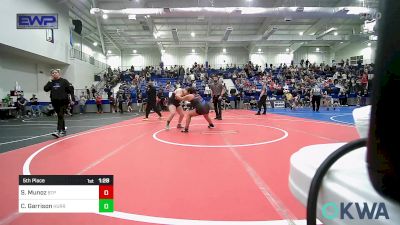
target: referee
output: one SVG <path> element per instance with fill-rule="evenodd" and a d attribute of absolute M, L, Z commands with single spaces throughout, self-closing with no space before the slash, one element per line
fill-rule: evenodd
<path fill-rule="evenodd" d="M 225 91 L 223 86 L 222 83 L 219 82 L 218 76 L 214 75 L 213 78 L 213 83 L 209 85 L 209 86 L 211 90 L 212 100 L 214 105 L 214 109 L 216 114 L 216 118 L 214 119 L 221 120 L 222 120 L 222 113 L 221 108 L 222 96 L 224 95 Z"/>
<path fill-rule="evenodd" d="M 262 107 L 263 107 L 264 111 L 263 110 L 263 115 L 266 115 L 267 107 L 266 108 L 267 91 L 267 85 L 265 81 L 262 81 L 262 87 L 258 103 L 258 113 L 257 111 L 256 115 L 260 115 Z"/>
<path fill-rule="evenodd" d="M 64 114 L 70 102 L 70 97 L 73 102 L 74 99 L 73 87 L 68 80 L 61 78 L 60 69 L 53 69 L 50 71 L 51 75 L 51 80 L 44 87 L 44 91 L 49 92 L 50 90 L 50 96 L 51 102 L 54 108 L 58 118 L 57 127 L 57 131 L 52 135 L 57 137 L 61 137 L 66 135 L 65 125 Z"/>
<path fill-rule="evenodd" d="M 162 120 L 162 116 L 157 106 L 157 92 L 155 87 L 154 86 L 153 82 L 150 81 L 148 84 L 147 91 L 147 103 L 146 107 L 145 118 L 142 120 L 147 120 L 151 110 L 152 110 L 158 114 L 160 120 L 161 118 Z"/>

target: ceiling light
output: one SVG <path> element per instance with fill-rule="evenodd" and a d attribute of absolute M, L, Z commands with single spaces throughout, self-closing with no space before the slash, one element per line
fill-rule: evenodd
<path fill-rule="evenodd" d="M 316 48 L 316 51 L 319 52 L 321 50 L 318 48 Z"/>
<path fill-rule="evenodd" d="M 132 14 L 133 15 L 128 15 L 128 19 L 131 20 L 136 20 L 136 15 Z"/>
<path fill-rule="evenodd" d="M 133 53 L 136 54 L 137 52 L 137 50 L 133 50 Z"/>
<path fill-rule="evenodd" d="M 261 52 L 261 49 L 259 47 L 258 52 Z"/>
<path fill-rule="evenodd" d="M 229 37 L 233 30 L 233 28 L 231 27 L 227 27 L 224 35 L 222 39 L 223 41 L 227 41 Z"/>
<path fill-rule="evenodd" d="M 269 9 L 260 7 L 243 7 L 239 8 L 229 7 L 232 8 L 228 11 L 231 11 L 226 13 L 232 13 L 237 12 L 242 15 L 249 15 L 260 14 L 268 12 Z"/>
<path fill-rule="evenodd" d="M 299 35 L 302 36 L 303 36 L 304 33 L 303 32 L 299 32 Z"/>
<path fill-rule="evenodd" d="M 290 49 L 288 48 L 286 48 L 286 52 L 289 52 Z"/>
<path fill-rule="evenodd" d="M 191 32 L 191 36 L 194 37 L 195 37 L 196 34 L 193 32 Z"/>
<path fill-rule="evenodd" d="M 370 42 L 366 45 L 371 46 L 372 44 Z"/>
<path fill-rule="evenodd" d="M 108 50 L 107 53 L 110 54 L 113 52 L 110 50 Z"/>
<path fill-rule="evenodd" d="M 226 53 L 226 48 L 223 48 L 223 53 Z"/>
<path fill-rule="evenodd" d="M 334 32 L 334 35 L 337 36 L 338 34 L 338 32 Z"/>
<path fill-rule="evenodd" d="M 341 41 L 340 44 L 341 44 L 345 43 Z"/>
<path fill-rule="evenodd" d="M 334 27 L 332 27 L 326 30 L 322 33 L 318 35 L 316 39 L 318 39 L 318 40 L 323 38 L 324 36 L 333 31 L 335 31 L 338 29 Z"/>
<path fill-rule="evenodd" d="M 103 19 L 107 19 L 108 17 L 108 15 L 106 14 L 104 14 L 102 15 Z"/>
<path fill-rule="evenodd" d="M 192 53 L 195 53 L 195 49 L 192 49 Z"/>
<path fill-rule="evenodd" d="M 90 14 L 93 14 L 100 13 L 101 10 L 98 8 L 91 8 L 90 10 Z"/>
<path fill-rule="evenodd" d="M 94 42 L 93 45 L 96 46 L 99 44 L 96 42 Z"/>
<path fill-rule="evenodd" d="M 172 28 L 171 32 L 172 30 L 172 35 L 175 43 L 178 44 L 179 44 L 179 39 L 177 31 L 177 28 Z"/>
<path fill-rule="evenodd" d="M 350 15 L 357 15 L 366 14 L 370 13 L 370 9 L 363 7 L 345 7 L 347 8 L 343 8 L 343 11 Z"/>
<path fill-rule="evenodd" d="M 267 40 L 274 32 L 278 30 L 278 27 L 272 26 L 270 26 L 265 32 L 262 37 L 263 40 Z"/>

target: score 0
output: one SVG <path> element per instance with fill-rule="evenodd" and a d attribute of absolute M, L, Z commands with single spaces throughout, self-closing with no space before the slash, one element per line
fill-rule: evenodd
<path fill-rule="evenodd" d="M 114 210 L 113 191 L 113 186 L 111 185 L 100 185 L 99 188 L 99 212 L 113 212 Z"/>

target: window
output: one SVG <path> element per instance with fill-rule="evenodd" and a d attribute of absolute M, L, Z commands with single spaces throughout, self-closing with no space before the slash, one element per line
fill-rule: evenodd
<path fill-rule="evenodd" d="M 356 56 L 350 57 L 350 65 L 357 65 L 357 62 L 360 60 L 363 65 L 363 57 L 362 55 L 360 56 Z"/>

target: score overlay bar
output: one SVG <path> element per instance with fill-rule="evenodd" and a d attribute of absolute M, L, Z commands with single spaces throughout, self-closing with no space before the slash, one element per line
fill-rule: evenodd
<path fill-rule="evenodd" d="M 36 175 L 19 175 L 19 212 L 22 213 L 106 213 L 114 211 L 113 175 Z"/>

